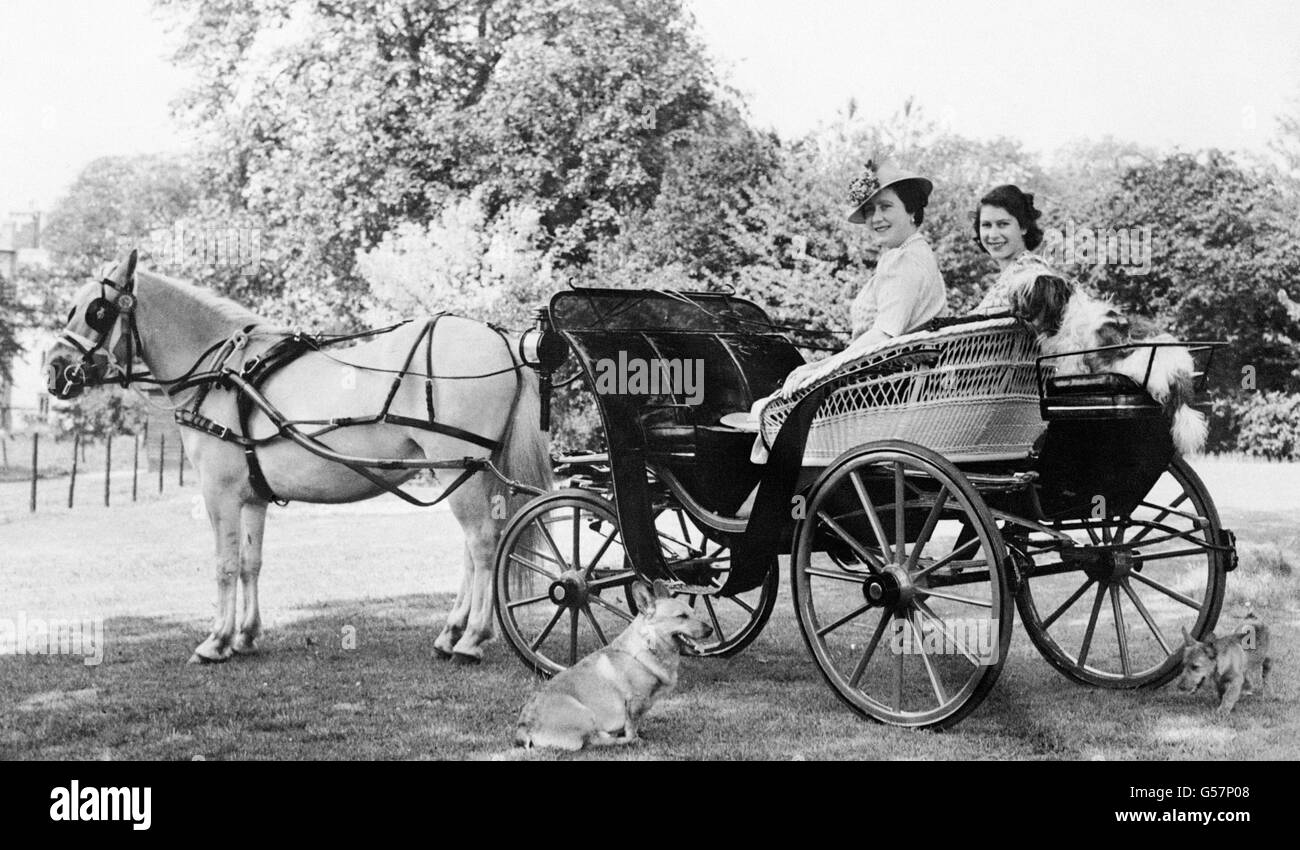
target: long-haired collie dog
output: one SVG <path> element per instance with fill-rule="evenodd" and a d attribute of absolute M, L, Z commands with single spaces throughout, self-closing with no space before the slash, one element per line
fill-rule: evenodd
<path fill-rule="evenodd" d="M 1092 349 L 1129 343 L 1174 341 L 1174 337 L 1163 332 L 1147 319 L 1124 317 L 1108 301 L 1094 297 L 1057 276 L 1041 275 L 1012 293 L 1010 298 L 1012 314 L 1027 321 L 1037 332 L 1042 353 L 1067 355 L 1054 359 L 1058 375 L 1112 372 L 1125 375 L 1147 390 L 1172 418 L 1172 437 L 1177 450 L 1184 455 L 1200 452 L 1205 443 L 1208 427 L 1205 415 L 1189 406 L 1194 399 L 1193 377 L 1195 369 L 1192 356 L 1186 348 L 1174 346 L 1122 348 L 1077 354 Z"/>

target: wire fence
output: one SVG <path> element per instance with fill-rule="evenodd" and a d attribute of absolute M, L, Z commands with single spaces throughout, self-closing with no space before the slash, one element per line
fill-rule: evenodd
<path fill-rule="evenodd" d="M 59 439 L 40 433 L 0 436 L 0 515 L 11 518 L 21 514 L 92 507 L 108 507 L 157 498 L 196 483 L 193 468 L 185 457 L 179 434 L 174 428 L 151 434 L 146 430 L 138 434 L 123 433 L 87 439 L 79 433 Z"/>

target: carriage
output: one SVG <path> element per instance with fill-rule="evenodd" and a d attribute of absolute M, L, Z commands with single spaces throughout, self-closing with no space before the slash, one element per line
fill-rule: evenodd
<path fill-rule="evenodd" d="M 722 423 L 775 390 L 804 357 L 758 306 L 733 294 L 583 289 L 555 294 L 532 341 L 544 380 L 570 353 L 596 398 L 607 451 L 557 459 L 564 486 L 533 498 L 508 524 L 495 554 L 496 616 L 509 646 L 535 671 L 550 676 L 606 642 L 636 615 L 630 584 L 638 578 L 664 580 L 713 624 L 713 638 L 692 648 L 700 656 L 731 656 L 755 640 L 773 611 L 780 583 L 778 553 L 789 554 L 790 593 L 803 639 L 826 682 L 853 711 L 883 723 L 916 728 L 951 727 L 980 705 L 1007 662 L 1015 607 L 1030 640 L 1053 666 L 1079 683 L 1123 689 L 1161 686 L 1178 673 L 1183 628 L 1200 639 L 1214 628 L 1236 558 L 1233 535 L 1223 527 L 1203 483 L 1174 449 L 1167 414 L 1140 383 L 1120 374 L 1058 375 L 1026 326 L 1014 318 L 956 320 L 880 347 L 848 371 L 765 407 L 757 434 Z M 655 363 L 664 377 L 699 370 L 695 388 L 678 381 L 609 380 L 609 370 L 644 370 Z M 1195 355 L 1202 384 L 1214 343 L 1184 344 Z"/>

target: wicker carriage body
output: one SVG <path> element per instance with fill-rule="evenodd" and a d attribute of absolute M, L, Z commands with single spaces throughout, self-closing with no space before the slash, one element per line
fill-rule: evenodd
<path fill-rule="evenodd" d="M 803 455 L 805 466 L 824 466 L 848 449 L 875 440 L 903 438 L 935 450 L 954 462 L 1024 459 L 1045 428 L 1040 411 L 1035 359 L 1040 353 L 1034 335 L 1021 323 L 1012 319 L 992 319 L 903 336 L 870 352 L 852 368 L 852 373 L 827 379 L 839 384 L 824 401 L 812 425 Z M 775 399 L 763 409 L 760 418 L 761 436 L 769 448 L 788 413 L 804 392 L 787 399 Z"/>

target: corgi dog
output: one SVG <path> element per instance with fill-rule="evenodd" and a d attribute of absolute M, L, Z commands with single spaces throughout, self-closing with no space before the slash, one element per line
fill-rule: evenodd
<path fill-rule="evenodd" d="M 638 615 L 616 639 L 555 676 L 533 695 L 521 711 L 514 741 L 516 747 L 533 748 L 551 747 L 575 751 L 587 746 L 620 745 L 638 742 L 638 724 L 646 712 L 677 685 L 681 651 L 712 634 L 712 627 L 698 618 L 693 609 L 681 598 L 673 597 L 664 582 L 656 581 L 652 587 L 638 581 L 631 587 Z"/>
<path fill-rule="evenodd" d="M 1252 612 L 1233 634 L 1219 639 L 1212 632 L 1204 642 L 1193 639 L 1184 626 L 1183 669 L 1178 682 L 1178 689 L 1185 693 L 1195 692 L 1207 679 L 1212 682 L 1220 698 L 1218 712 L 1223 715 L 1231 712 L 1242 694 L 1265 694 L 1270 667 L 1268 627 Z"/>

